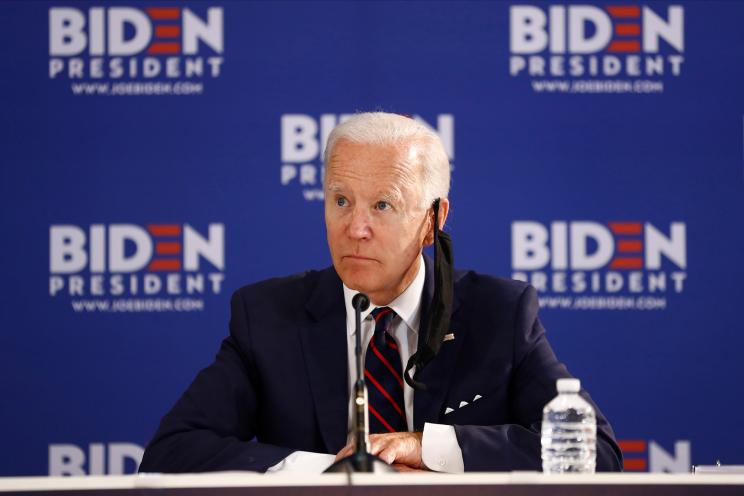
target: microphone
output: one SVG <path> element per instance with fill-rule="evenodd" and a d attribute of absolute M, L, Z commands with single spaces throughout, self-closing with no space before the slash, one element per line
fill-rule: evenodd
<path fill-rule="evenodd" d="M 352 306 L 357 312 L 356 316 L 360 316 L 360 312 L 366 311 L 370 304 L 368 296 L 362 293 L 357 293 L 352 299 Z M 357 328 L 359 325 L 357 322 Z"/>
<path fill-rule="evenodd" d="M 363 293 L 357 293 L 352 299 L 352 306 L 355 311 L 355 328 L 356 332 L 355 341 L 356 376 L 355 387 L 355 406 L 359 398 L 357 388 L 365 387 L 364 395 L 366 399 L 366 391 L 361 364 L 362 349 L 361 344 L 361 313 L 369 308 L 370 302 L 368 296 Z M 368 404 L 365 398 L 364 405 Z M 365 426 L 368 426 L 368 422 L 365 421 Z"/>
<path fill-rule="evenodd" d="M 357 376 L 354 386 L 354 433 L 355 447 L 354 460 L 365 467 L 356 467 L 366 472 L 371 471 L 365 462 L 369 449 L 368 394 L 363 374 L 361 362 L 362 351 L 361 340 L 361 312 L 366 311 L 370 304 L 368 296 L 362 293 L 357 293 L 352 299 L 352 305 L 355 311 L 355 326 L 356 332 L 355 343 L 356 372 Z"/>
<path fill-rule="evenodd" d="M 357 293 L 352 299 L 352 306 L 355 312 L 355 327 L 356 331 L 355 342 L 356 376 L 353 395 L 353 410 L 354 414 L 353 425 L 354 452 L 353 454 L 334 463 L 324 472 L 342 472 L 349 473 L 353 472 L 370 473 L 395 472 L 395 470 L 377 457 L 369 453 L 368 393 L 362 369 L 361 322 L 361 313 L 369 308 L 370 302 L 369 297 L 362 293 Z"/>

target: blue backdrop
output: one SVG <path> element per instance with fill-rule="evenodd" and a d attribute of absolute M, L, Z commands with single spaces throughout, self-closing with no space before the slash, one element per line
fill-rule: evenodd
<path fill-rule="evenodd" d="M 737 2 L 677 2 L 568 4 L 487 2 L 128 2 L 124 4 L 73 2 L 3 2 L 0 6 L 0 141 L 3 237 L 0 354 L 0 475 L 131 472 L 159 420 L 198 371 L 210 362 L 227 330 L 229 294 L 247 282 L 329 265 L 322 210 L 321 140 L 342 116 L 359 110 L 382 109 L 416 116 L 440 132 L 454 166 L 449 227 L 458 266 L 532 281 L 541 292 L 543 321 L 556 352 L 593 395 L 623 441 L 627 470 L 686 471 L 691 463 L 743 463 L 742 328 L 740 321 L 744 207 L 744 5 Z"/>

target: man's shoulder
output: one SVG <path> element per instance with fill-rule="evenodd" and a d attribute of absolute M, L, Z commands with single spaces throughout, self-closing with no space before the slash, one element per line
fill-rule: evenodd
<path fill-rule="evenodd" d="M 471 270 L 456 270 L 454 277 L 454 290 L 457 297 L 462 300 L 467 300 L 470 304 L 494 306 L 514 306 L 519 304 L 520 300 L 528 293 L 531 297 L 534 293 L 534 288 L 525 282 L 486 274 Z"/>
<path fill-rule="evenodd" d="M 338 278 L 332 266 L 321 270 L 309 270 L 285 276 L 270 278 L 242 286 L 234 292 L 233 298 L 238 297 L 250 305 L 263 304 L 275 304 L 280 302 L 302 304 L 310 297 L 315 289 L 322 283 L 333 284 Z"/>

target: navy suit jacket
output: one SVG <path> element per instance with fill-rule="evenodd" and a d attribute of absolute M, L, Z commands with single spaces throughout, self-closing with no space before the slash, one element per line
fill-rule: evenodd
<path fill-rule="evenodd" d="M 346 320 L 342 282 L 333 268 L 269 280 L 240 288 L 231 299 L 230 335 L 223 341 L 214 363 L 200 372 L 163 421 L 147 447 L 140 468 L 141 472 L 193 472 L 227 470 L 264 471 L 296 450 L 336 454 L 346 443 L 349 407 Z M 451 329 L 456 339 L 444 342 L 438 355 L 418 376 L 429 388 L 414 393 L 414 428 L 421 432 L 426 421 L 454 425 L 466 471 L 540 470 L 540 425 L 543 406 L 556 395 L 555 380 L 571 375 L 555 357 L 537 315 L 538 303 L 535 289 L 524 283 L 459 270 L 455 275 Z M 597 415 L 597 470 L 622 470 L 622 457 L 609 424 L 593 402 Z M 433 293 L 432 262 L 425 256 L 426 274 L 423 296 L 421 329 L 425 329 L 427 309 Z M 444 414 L 448 406 L 455 411 Z M 469 404 L 458 408 L 462 400 Z M 483 396 L 473 403 L 475 395 Z"/>

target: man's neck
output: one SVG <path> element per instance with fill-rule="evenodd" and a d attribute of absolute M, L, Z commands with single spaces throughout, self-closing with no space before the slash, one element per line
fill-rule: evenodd
<path fill-rule="evenodd" d="M 420 309 L 421 301 L 425 279 L 425 267 L 423 256 L 419 254 L 417 269 L 411 282 L 399 295 L 383 304 L 378 303 L 372 300 L 372 304 L 362 315 L 363 320 L 375 307 L 384 306 L 390 306 L 409 326 L 413 330 L 417 333 L 420 316 Z M 353 327 L 354 311 L 351 303 L 353 296 L 358 292 L 343 284 L 345 305 L 347 314 L 347 322 L 350 332 L 353 331 Z"/>

